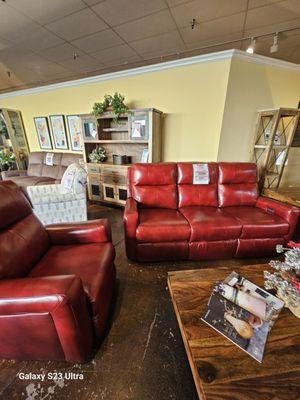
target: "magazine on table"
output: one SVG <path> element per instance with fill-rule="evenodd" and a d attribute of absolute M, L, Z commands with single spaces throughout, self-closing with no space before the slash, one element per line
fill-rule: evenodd
<path fill-rule="evenodd" d="M 213 328 L 242 349 L 259 362 L 262 362 L 264 350 L 268 334 L 280 312 L 284 304 L 282 301 L 236 273 L 232 272 L 223 282 L 218 282 L 214 287 L 206 309 L 201 319 Z"/>

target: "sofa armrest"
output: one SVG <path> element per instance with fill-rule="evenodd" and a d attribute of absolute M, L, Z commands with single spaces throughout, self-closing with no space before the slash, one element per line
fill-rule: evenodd
<path fill-rule="evenodd" d="M 1 176 L 3 180 L 6 180 L 12 177 L 25 176 L 27 176 L 27 170 L 10 170 L 6 171 L 2 171 L 1 173 Z"/>
<path fill-rule="evenodd" d="M 70 362 L 83 362 L 91 351 L 93 338 L 91 320 L 89 316 L 87 303 L 81 280 L 73 275 L 59 276 L 2 280 L 0 282 L 0 316 L 10 316 L 10 320 L 13 322 L 13 318 L 24 315 L 24 318 L 29 315 L 32 320 L 39 319 L 41 314 L 49 314 L 53 323 L 49 321 L 49 332 L 54 325 L 62 349 L 66 360 Z M 26 325 L 27 331 L 23 331 L 20 336 L 18 332 L 12 332 L 17 347 L 20 342 L 20 350 L 22 346 L 23 335 L 30 338 L 33 333 L 30 327 Z M 5 322 L 5 318 L 0 320 L 0 331 L 1 329 L 1 324 Z M 15 329 L 12 322 L 11 330 Z"/>
<path fill-rule="evenodd" d="M 46 226 L 46 230 L 49 234 L 50 240 L 54 245 L 66 245 L 70 244 L 91 243 L 95 243 L 112 242 L 111 229 L 109 223 L 107 219 L 99 219 L 97 220 L 91 220 L 86 222 L 74 223 L 69 223 L 55 224 Z"/>
<path fill-rule="evenodd" d="M 286 221 L 290 225 L 290 229 L 285 239 L 288 240 L 292 237 L 296 228 L 300 213 L 300 209 L 296 207 L 291 205 L 285 204 L 276 200 L 261 196 L 257 200 L 256 207 L 262 209 L 267 213 L 274 214 L 280 217 Z"/>
<path fill-rule="evenodd" d="M 139 217 L 137 203 L 133 198 L 128 198 L 126 201 L 124 215 L 123 219 L 124 223 L 125 237 L 126 249 L 127 257 L 131 259 L 135 259 L 136 239 L 136 230 L 138 226 L 139 222 Z"/>

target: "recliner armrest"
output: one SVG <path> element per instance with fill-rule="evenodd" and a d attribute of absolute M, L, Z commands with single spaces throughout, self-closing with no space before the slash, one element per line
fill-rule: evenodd
<path fill-rule="evenodd" d="M 138 226 L 139 222 L 139 217 L 137 203 L 133 198 L 128 198 L 126 201 L 124 215 L 123 219 L 124 223 L 125 234 L 126 250 L 127 257 L 134 260 L 136 257 L 136 230 Z"/>
<path fill-rule="evenodd" d="M 300 213 L 300 209 L 291 205 L 285 204 L 276 200 L 261 196 L 257 200 L 256 207 L 262 209 L 267 213 L 274 214 L 282 218 L 289 223 L 290 227 L 289 233 L 286 238 L 287 240 L 291 238 L 295 231 Z"/>
<path fill-rule="evenodd" d="M 0 315 L 5 314 L 23 312 L 52 312 L 56 307 L 65 302 L 74 294 L 74 287 L 81 284 L 80 279 L 72 275 L 63 276 L 62 276 L 31 278 L 0 280 Z"/>
<path fill-rule="evenodd" d="M 128 198 L 126 201 L 124 213 L 124 221 L 126 233 L 128 237 L 135 237 L 136 233 L 136 229 L 138 225 L 139 221 L 139 217 L 138 213 L 137 202 L 132 198 Z"/>
<path fill-rule="evenodd" d="M 91 352 L 93 337 L 91 320 L 89 316 L 87 303 L 81 280 L 73 275 L 67 275 L 63 276 L 56 276 L 32 278 L 14 279 L 0 281 L 0 316 L 10 316 L 11 320 L 15 317 L 24 315 L 25 319 L 29 314 L 31 319 L 39 318 L 40 314 L 50 314 L 54 324 L 60 344 L 66 360 L 70 362 L 83 362 Z M 22 334 L 30 338 L 31 332 L 29 325 L 28 331 L 21 332 L 21 337 L 15 332 L 14 339 L 17 346 L 22 343 Z M 1 327 L 2 319 L 0 319 L 0 331 Z"/>
<path fill-rule="evenodd" d="M 6 171 L 2 171 L 1 173 L 1 176 L 3 180 L 6 180 L 12 177 L 25 176 L 27 176 L 27 170 L 10 170 Z"/>
<path fill-rule="evenodd" d="M 109 223 L 107 219 L 99 219 L 97 220 L 91 220 L 86 222 L 74 223 L 69 223 L 55 224 L 46 226 L 46 231 L 47 231 L 51 241 L 55 245 L 62 245 L 90 243 L 97 243 L 110 242 L 112 241 L 111 230 Z"/>

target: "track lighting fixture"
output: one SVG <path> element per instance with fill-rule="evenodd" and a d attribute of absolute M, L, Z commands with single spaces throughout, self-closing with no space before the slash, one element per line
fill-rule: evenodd
<path fill-rule="evenodd" d="M 271 47 L 270 48 L 270 53 L 275 53 L 277 52 L 279 47 L 278 42 L 279 35 L 278 32 L 276 32 L 273 38 L 273 43 Z"/>
<path fill-rule="evenodd" d="M 252 36 L 250 44 L 247 49 L 246 52 L 250 54 L 253 54 L 255 49 L 256 39 L 253 37 Z"/>
<path fill-rule="evenodd" d="M 74 52 L 73 55 L 73 60 L 76 61 L 79 56 L 78 53 Z"/>
<path fill-rule="evenodd" d="M 191 29 L 193 30 L 195 28 L 196 22 L 195 18 L 193 18 L 190 23 Z"/>

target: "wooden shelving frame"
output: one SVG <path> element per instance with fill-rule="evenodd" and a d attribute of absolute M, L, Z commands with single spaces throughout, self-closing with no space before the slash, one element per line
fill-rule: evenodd
<path fill-rule="evenodd" d="M 280 184 L 288 157 L 289 152 L 299 120 L 300 112 L 298 109 L 288 108 L 279 108 L 258 111 L 254 134 L 253 157 L 258 166 L 259 174 L 259 185 L 261 189 L 278 188 Z"/>

